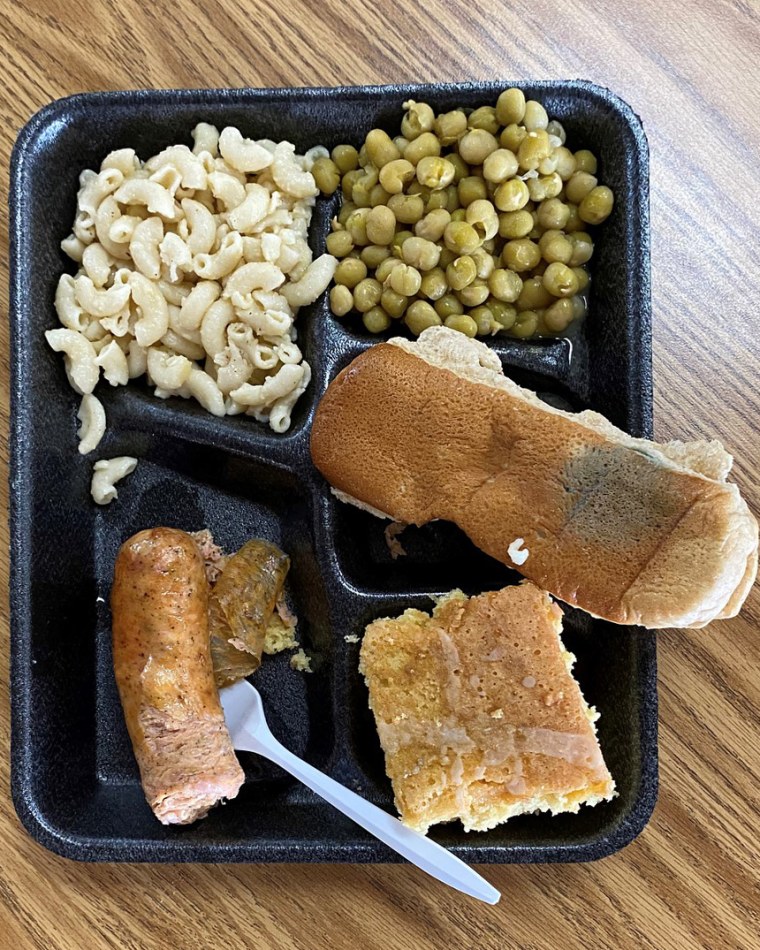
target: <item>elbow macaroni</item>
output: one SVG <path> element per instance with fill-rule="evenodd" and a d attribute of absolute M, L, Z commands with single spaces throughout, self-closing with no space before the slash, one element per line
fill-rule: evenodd
<path fill-rule="evenodd" d="M 312 303 L 328 286 L 338 262 L 328 254 L 313 260 L 306 237 L 317 191 L 310 167 L 327 152 L 319 145 L 300 157 L 291 143 L 246 138 L 239 130 L 200 123 L 192 131 L 193 147 L 172 144 L 142 164 L 134 149 L 122 148 L 107 154 L 98 171 L 86 170 L 81 173 L 72 232 L 60 245 L 79 271 L 61 275 L 54 298 L 59 326 L 45 333 L 50 348 L 62 354 L 69 383 L 82 397 L 78 413 L 79 452 L 86 455 L 97 447 L 107 427 L 104 406 L 93 394 L 101 374 L 114 387 L 146 374 L 157 398 L 190 397 L 216 416 L 246 413 L 281 433 L 289 428 L 293 407 L 308 385 L 312 373 L 295 341 L 294 319 L 299 307 Z M 116 497 L 115 483 L 134 469 L 137 460 L 125 457 L 95 462 L 91 490 L 95 502 L 105 504 Z"/>
<path fill-rule="evenodd" d="M 105 410 L 101 402 L 93 394 L 85 394 L 82 399 L 77 416 L 81 424 L 77 432 L 79 443 L 78 450 L 80 454 L 87 454 L 95 449 L 100 442 L 105 432 L 106 424 Z"/>
<path fill-rule="evenodd" d="M 114 484 L 133 472 L 137 464 L 137 458 L 123 456 L 105 460 L 100 460 L 94 463 L 91 485 L 91 494 L 94 501 L 101 506 L 107 504 L 119 496 Z"/>

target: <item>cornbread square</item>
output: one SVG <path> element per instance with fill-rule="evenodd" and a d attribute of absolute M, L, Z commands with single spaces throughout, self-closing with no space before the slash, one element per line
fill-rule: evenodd
<path fill-rule="evenodd" d="M 379 619 L 367 626 L 359 658 L 401 821 L 424 834 L 432 824 L 460 819 L 466 830 L 487 830 L 515 815 L 540 811 L 577 812 L 581 804 L 593 805 L 615 796 L 615 785 L 603 761 L 594 724 L 599 715 L 586 703 L 570 671 L 575 658 L 564 649 L 561 639 L 562 613 L 547 594 L 529 582 L 470 598 L 455 590 L 440 600 L 431 615 L 411 608 L 397 619 Z"/>

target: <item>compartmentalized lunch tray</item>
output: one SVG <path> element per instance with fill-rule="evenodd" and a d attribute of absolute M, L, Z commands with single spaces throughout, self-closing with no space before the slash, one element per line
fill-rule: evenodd
<path fill-rule="evenodd" d="M 287 435 L 278 435 L 246 416 L 217 419 L 185 400 L 159 401 L 139 384 L 113 390 L 102 381 L 97 391 L 106 408 L 109 430 L 95 454 L 81 457 L 75 435 L 78 398 L 67 386 L 61 358 L 47 347 L 42 332 L 58 324 L 52 303 L 59 274 L 70 265 L 58 245 L 71 230 L 79 172 L 98 165 L 111 149 L 133 146 L 144 159 L 170 144 L 189 141 L 197 121 L 236 125 L 248 136 L 291 140 L 302 151 L 315 144 L 359 143 L 374 125 L 397 130 L 403 101 L 411 97 L 442 109 L 491 103 L 509 82 L 311 89 L 121 92 L 77 96 L 52 103 L 31 119 L 15 143 L 11 177 L 12 463 L 11 486 L 12 791 L 19 817 L 35 839 L 59 854 L 82 860 L 167 861 L 394 861 L 395 854 L 275 767 L 251 754 L 240 754 L 247 780 L 238 797 L 188 828 L 165 828 L 153 817 L 143 797 L 111 670 L 109 592 L 118 544 L 139 529 L 162 524 L 193 530 L 206 526 L 231 551 L 251 537 L 268 537 L 283 547 L 293 560 L 287 591 L 299 618 L 298 636 L 312 660 L 312 674 L 292 671 L 286 654 L 267 658 L 255 676 L 273 731 L 293 751 L 374 802 L 392 811 L 392 796 L 358 664 L 359 643 L 346 642 L 375 617 L 431 606 L 429 595 L 461 586 L 469 595 L 515 582 L 519 576 L 476 550 L 459 530 L 445 522 L 404 531 L 405 557 L 392 561 L 379 519 L 336 501 L 309 459 L 310 420 L 330 378 L 376 341 L 355 321 L 336 321 L 325 296 L 298 316 L 299 342 L 315 374 Z M 652 409 L 647 146 L 639 121 L 626 104 L 599 86 L 578 81 L 519 84 L 565 125 L 572 148 L 591 148 L 599 157 L 601 179 L 615 190 L 616 210 L 595 236 L 590 314 L 573 339 L 527 343 L 500 337 L 488 340 L 510 375 L 560 408 L 594 408 L 634 435 L 652 436 Z M 577 657 L 575 672 L 588 702 L 600 709 L 600 743 L 620 794 L 613 802 L 568 815 L 522 816 L 486 833 L 465 833 L 457 823 L 432 829 L 431 836 L 470 862 L 580 861 L 602 857 L 626 845 L 644 826 L 655 803 L 657 783 L 657 712 L 654 635 L 601 622 L 566 608 L 564 642 Z M 89 485 L 93 460 L 126 454 L 140 458 L 136 471 L 119 485 L 119 500 L 101 509 L 90 500 Z M 320 254 L 339 197 L 318 200 L 311 227 L 311 248 Z"/>

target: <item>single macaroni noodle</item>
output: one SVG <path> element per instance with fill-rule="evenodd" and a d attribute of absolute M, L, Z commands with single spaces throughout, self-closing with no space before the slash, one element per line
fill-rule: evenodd
<path fill-rule="evenodd" d="M 81 425 L 77 432 L 79 440 L 78 450 L 80 454 L 87 454 L 96 448 L 104 435 L 106 427 L 106 419 L 104 407 L 100 401 L 93 394 L 84 394 L 77 415 Z"/>
<path fill-rule="evenodd" d="M 133 472 L 137 464 L 137 459 L 133 457 L 123 456 L 105 460 L 100 460 L 94 463 L 91 484 L 91 495 L 94 501 L 101 506 L 107 504 L 119 496 L 114 484 Z"/>

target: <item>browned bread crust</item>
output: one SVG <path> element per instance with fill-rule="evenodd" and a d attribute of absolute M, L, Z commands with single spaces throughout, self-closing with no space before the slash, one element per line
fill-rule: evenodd
<path fill-rule="evenodd" d="M 655 628 L 697 626 L 737 613 L 756 575 L 758 527 L 735 485 L 723 482 L 732 461 L 718 443 L 672 443 L 668 446 L 632 438 L 595 413 L 569 414 L 548 406 L 504 376 L 497 356 L 482 344 L 442 327 L 425 331 L 416 343 L 398 339 L 372 347 L 349 365 L 330 386 L 317 409 L 310 445 L 314 462 L 341 497 L 401 522 L 420 525 L 438 518 L 456 522 L 480 548 L 562 600 L 611 621 Z M 529 553 L 523 564 L 514 563 L 508 549 L 520 537 Z"/>

